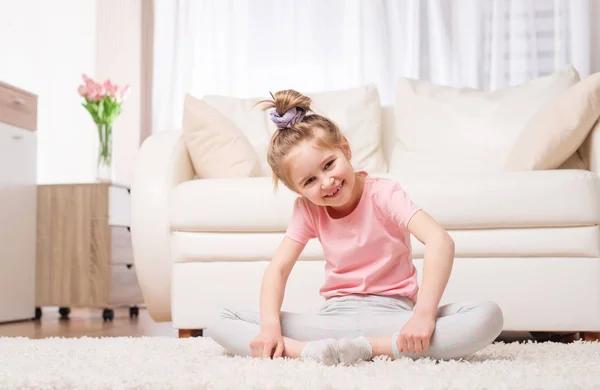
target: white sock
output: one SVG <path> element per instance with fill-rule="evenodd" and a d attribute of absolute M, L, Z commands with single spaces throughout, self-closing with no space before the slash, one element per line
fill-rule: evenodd
<path fill-rule="evenodd" d="M 363 361 L 369 361 L 372 357 L 372 347 L 368 340 L 365 337 L 361 336 L 353 339 L 340 339 L 338 342 L 338 353 L 340 362 L 344 364 L 351 364 Z"/>
<path fill-rule="evenodd" d="M 314 360 L 322 363 L 326 365 L 335 365 L 339 363 L 339 360 L 337 348 L 337 340 L 332 338 L 309 342 L 304 346 L 301 352 L 301 358 L 305 360 Z"/>

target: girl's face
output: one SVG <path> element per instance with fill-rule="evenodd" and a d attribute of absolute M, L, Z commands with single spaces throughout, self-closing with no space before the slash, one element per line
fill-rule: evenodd
<path fill-rule="evenodd" d="M 315 204 L 321 206 L 327 206 L 337 210 L 344 210 L 344 206 L 352 203 L 356 197 L 355 185 L 356 181 L 355 172 L 349 161 L 351 157 L 349 145 L 345 143 L 343 151 L 338 149 L 326 149 L 317 147 L 314 140 L 301 143 L 292 149 L 287 159 L 290 178 L 294 186 L 295 191 Z"/>

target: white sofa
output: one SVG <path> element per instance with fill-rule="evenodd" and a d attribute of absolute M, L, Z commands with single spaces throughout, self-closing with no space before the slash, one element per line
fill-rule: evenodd
<path fill-rule="evenodd" d="M 453 271 L 441 304 L 455 301 L 494 300 L 504 309 L 504 331 L 600 332 L 600 134 L 598 122 L 591 127 L 577 151 L 557 169 L 507 171 L 495 162 L 506 158 L 508 151 L 505 147 L 495 148 L 498 144 L 515 142 L 515 130 L 504 139 L 491 133 L 482 135 L 478 141 L 473 134 L 456 134 L 440 141 L 434 131 L 425 141 L 442 147 L 420 148 L 428 126 L 448 125 L 447 132 L 468 131 L 465 119 L 484 115 L 489 99 L 498 99 L 484 122 L 502 132 L 513 122 L 516 129 L 536 110 L 536 102 L 525 114 L 519 95 L 527 102 L 533 90 L 538 96 L 561 92 L 574 83 L 572 74 L 563 72 L 518 88 L 507 89 L 505 98 L 479 92 L 465 100 L 465 90 L 449 89 L 418 82 L 407 84 L 414 93 L 412 103 L 398 91 L 396 107 L 376 107 L 375 112 L 382 120 L 359 131 L 376 131 L 377 149 L 385 167 L 370 174 L 398 180 L 415 202 L 425 209 L 446 227 L 457 245 Z M 283 187 L 274 192 L 268 168 L 264 163 L 264 144 L 272 128 L 260 139 L 252 139 L 255 127 L 246 133 L 261 159 L 264 172 L 258 177 L 198 178 L 193 165 L 193 157 L 180 130 L 160 132 L 147 138 L 139 151 L 132 189 L 132 232 L 135 266 L 148 311 L 155 321 L 171 321 L 176 329 L 204 329 L 209 312 L 222 305 L 258 309 L 260 283 L 264 270 L 283 236 L 296 195 Z M 306 247 L 290 276 L 282 310 L 306 312 L 317 310 L 324 300 L 317 294 L 323 280 L 324 262 L 319 242 L 313 239 Z M 245 131 L 242 105 L 236 99 L 212 100 L 224 114 L 236 110 L 234 121 Z M 422 277 L 423 245 L 413 238 L 414 263 Z M 418 114 L 424 118 L 398 132 L 398 114 L 404 122 Z M 480 144 L 456 149 L 452 142 L 466 143 L 464 136 Z M 437 108 L 429 112 L 433 119 L 418 113 L 434 101 Z M 342 123 L 345 110 L 330 111 Z M 340 100 L 331 98 L 322 106 L 334 105 Z M 451 110 L 456 120 L 445 118 Z M 370 163 L 361 161 L 359 168 Z"/>

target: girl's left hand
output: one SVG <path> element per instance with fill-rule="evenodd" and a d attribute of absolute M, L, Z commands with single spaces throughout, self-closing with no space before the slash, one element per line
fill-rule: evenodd
<path fill-rule="evenodd" d="M 431 336 L 435 328 L 436 321 L 433 317 L 414 314 L 413 315 L 400 331 L 397 341 L 397 345 L 400 352 L 417 353 L 419 354 L 428 349 Z"/>

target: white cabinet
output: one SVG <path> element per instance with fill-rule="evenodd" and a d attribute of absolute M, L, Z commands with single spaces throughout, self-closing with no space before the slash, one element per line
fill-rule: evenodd
<path fill-rule="evenodd" d="M 34 318 L 35 314 L 36 225 L 37 211 L 36 165 L 37 135 L 35 129 L 36 121 L 31 119 L 31 115 L 36 115 L 37 107 L 31 107 L 37 100 L 34 96 L 0 83 L 0 322 L 21 320 Z"/>

